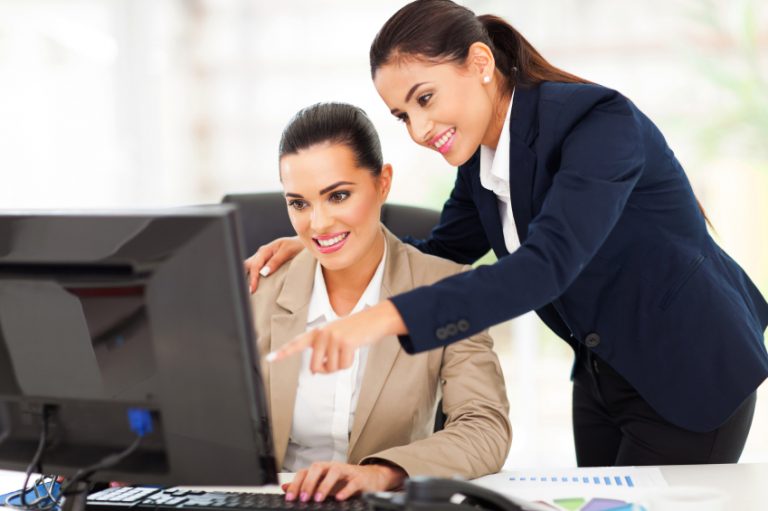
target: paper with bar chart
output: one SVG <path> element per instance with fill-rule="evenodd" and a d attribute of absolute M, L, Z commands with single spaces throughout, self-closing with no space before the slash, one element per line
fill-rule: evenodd
<path fill-rule="evenodd" d="M 562 511 L 634 511 L 643 509 L 637 504 L 647 491 L 668 486 L 658 467 L 602 467 L 596 468 L 516 470 L 506 471 L 476 479 L 472 482 L 499 492 L 541 504 L 541 508 Z"/>

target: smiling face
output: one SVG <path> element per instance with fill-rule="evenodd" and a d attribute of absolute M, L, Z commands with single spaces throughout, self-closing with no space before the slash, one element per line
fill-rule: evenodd
<path fill-rule="evenodd" d="M 313 145 L 294 154 L 287 154 L 280 159 L 280 173 L 291 223 L 302 242 L 326 270 L 337 271 L 341 270 L 366 271 L 369 266 L 376 267 L 382 255 L 384 239 L 380 224 L 381 208 L 389 192 L 392 172 L 390 165 L 384 165 L 379 176 L 375 176 L 369 169 L 358 166 L 353 151 L 345 144 L 325 142 Z"/>
<path fill-rule="evenodd" d="M 494 118 L 498 103 L 496 85 L 483 80 L 488 75 L 498 81 L 498 75 L 494 77 L 493 59 L 481 48 L 473 54 L 472 49 L 465 65 L 448 62 L 435 64 L 416 57 L 394 59 L 377 70 L 374 79 L 375 87 L 393 115 L 404 122 L 412 139 L 418 144 L 438 152 L 452 165 L 458 166 L 468 161 L 482 143 L 495 148 L 501 131 Z"/>

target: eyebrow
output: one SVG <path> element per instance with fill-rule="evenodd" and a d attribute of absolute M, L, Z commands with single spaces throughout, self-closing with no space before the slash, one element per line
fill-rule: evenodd
<path fill-rule="evenodd" d="M 421 82 L 413 85 L 408 92 L 405 98 L 405 103 L 409 102 L 412 96 L 419 87 L 427 83 L 428 82 Z M 391 110 L 391 114 L 395 114 L 399 112 L 399 109 L 396 108 Z"/>
<path fill-rule="evenodd" d="M 353 185 L 356 183 L 345 181 L 339 181 L 328 186 L 320 190 L 319 195 L 323 195 L 331 191 L 340 186 L 347 185 Z M 303 196 L 299 194 L 289 192 L 285 192 L 285 197 L 303 198 Z"/>

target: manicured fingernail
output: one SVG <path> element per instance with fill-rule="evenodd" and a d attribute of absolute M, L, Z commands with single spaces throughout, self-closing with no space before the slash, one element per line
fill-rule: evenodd
<path fill-rule="evenodd" d="M 266 362 L 268 362 L 270 363 L 276 360 L 277 358 L 277 352 L 273 352 L 275 351 L 268 353 L 265 357 Z"/>
<path fill-rule="evenodd" d="M 295 500 L 296 497 L 294 493 L 290 493 L 290 491 L 288 494 L 287 492 L 285 497 L 287 501 L 291 501 Z"/>
<path fill-rule="evenodd" d="M 323 494 L 319 492 L 315 494 L 314 499 L 317 502 L 322 502 L 324 498 Z"/>
<path fill-rule="evenodd" d="M 265 265 L 260 269 L 259 274 L 264 277 L 266 277 L 270 274 L 271 270 L 269 267 Z"/>
<path fill-rule="evenodd" d="M 300 494 L 300 498 L 301 502 L 307 502 L 309 499 L 309 495 L 307 492 L 303 492 Z"/>

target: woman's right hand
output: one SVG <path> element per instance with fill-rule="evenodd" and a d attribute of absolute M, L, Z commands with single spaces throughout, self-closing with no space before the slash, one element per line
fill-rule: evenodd
<path fill-rule="evenodd" d="M 249 287 L 250 292 L 254 293 L 258 286 L 259 277 L 262 276 L 266 277 L 278 269 L 286 262 L 293 258 L 303 249 L 303 245 L 297 236 L 280 238 L 260 247 L 255 254 L 246 260 L 244 264 L 246 273 L 248 277 Z"/>
<path fill-rule="evenodd" d="M 283 484 L 282 488 L 286 493 L 286 500 L 307 503 L 312 501 L 321 502 L 330 497 L 335 497 L 339 502 L 364 492 L 372 492 L 399 489 L 408 475 L 403 469 L 396 465 L 390 464 L 380 464 L 356 465 L 340 462 L 316 462 L 306 469 L 299 470 L 290 483 Z"/>

